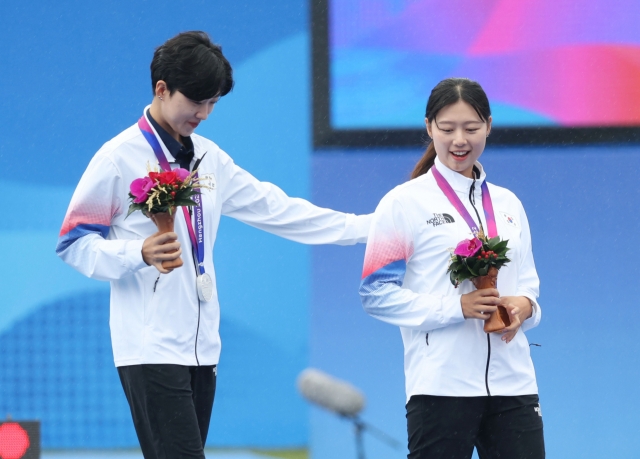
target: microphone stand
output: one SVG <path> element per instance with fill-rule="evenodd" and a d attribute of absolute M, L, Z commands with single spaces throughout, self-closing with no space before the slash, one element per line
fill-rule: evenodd
<path fill-rule="evenodd" d="M 357 459 L 365 459 L 364 445 L 363 442 L 363 432 L 366 430 L 375 437 L 395 449 L 401 449 L 401 443 L 381 430 L 363 421 L 358 416 L 342 416 L 353 423 L 355 434 Z"/>
<path fill-rule="evenodd" d="M 365 428 L 364 423 L 357 418 L 353 419 L 355 434 L 357 459 L 365 459 L 365 455 L 363 441 L 363 433 Z"/>

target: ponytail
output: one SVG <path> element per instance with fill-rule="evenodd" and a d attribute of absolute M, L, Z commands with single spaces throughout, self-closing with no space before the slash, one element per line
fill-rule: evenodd
<path fill-rule="evenodd" d="M 436 156 L 436 152 L 433 141 L 431 141 L 428 146 L 425 152 L 412 171 L 410 179 L 414 179 L 418 177 L 427 173 L 429 169 L 433 166 Z"/>

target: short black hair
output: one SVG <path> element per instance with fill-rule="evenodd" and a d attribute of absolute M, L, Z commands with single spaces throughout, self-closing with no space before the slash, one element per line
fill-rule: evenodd
<path fill-rule="evenodd" d="M 152 83 L 152 90 L 155 95 L 155 86 L 159 80 L 164 80 L 171 95 L 177 90 L 191 100 L 200 101 L 212 98 L 217 96 L 221 97 L 229 93 L 234 85 L 231 65 L 222 53 L 221 47 L 213 43 L 206 32 L 198 31 L 189 31 L 181 33 L 170 39 L 156 49 L 150 66 Z"/>

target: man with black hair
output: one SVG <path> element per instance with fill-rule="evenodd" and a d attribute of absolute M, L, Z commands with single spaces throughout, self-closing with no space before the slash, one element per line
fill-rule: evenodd
<path fill-rule="evenodd" d="M 218 46 L 203 32 L 185 32 L 169 40 L 156 50 L 151 65 L 153 100 L 138 122 L 106 143 L 94 156 L 81 179 L 73 196 L 62 227 L 56 251 L 63 260 L 88 277 L 111 281 L 110 327 L 115 361 L 145 459 L 202 458 L 215 394 L 216 370 L 220 352 L 219 320 L 220 314 L 216 291 L 212 253 L 220 216 L 225 215 L 291 240 L 311 244 L 353 244 L 366 241 L 370 217 L 347 214 L 317 207 L 302 199 L 289 197 L 275 185 L 259 181 L 238 166 L 215 143 L 193 133 L 199 123 L 207 119 L 217 101 L 233 88 L 232 68 Z M 159 164 L 164 169 L 181 167 L 211 178 L 211 189 L 203 189 L 199 205 L 193 215 L 176 211 L 175 232 L 158 234 L 152 221 L 139 212 L 127 216 L 129 186 L 133 180 L 147 175 L 147 164 Z M 183 255 L 185 266 L 173 270 L 163 268 L 162 262 L 174 260 Z"/>

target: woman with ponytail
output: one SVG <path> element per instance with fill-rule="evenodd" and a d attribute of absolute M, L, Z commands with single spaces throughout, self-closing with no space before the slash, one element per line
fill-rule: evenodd
<path fill-rule="evenodd" d="M 538 304 L 539 282 L 533 259 L 528 221 L 521 203 L 510 190 L 486 182 L 486 172 L 478 160 L 484 150 L 492 121 L 489 101 L 481 85 L 468 79 L 450 78 L 440 82 L 432 91 L 427 104 L 425 122 L 431 142 L 412 173 L 412 180 L 395 188 L 384 197 L 375 212 L 367 245 L 360 293 L 364 309 L 375 318 L 399 326 L 404 343 L 409 459 L 471 459 L 475 446 L 481 459 L 540 459 L 545 457 L 541 412 L 535 375 L 525 331 L 538 325 L 542 313 Z M 510 262 L 500 269 L 496 288 L 476 289 L 469 279 L 453 286 L 447 272 L 452 248 L 462 241 L 489 230 L 508 242 Z M 495 333 L 484 333 L 484 321 L 501 305 L 509 312 L 510 325 Z"/>

